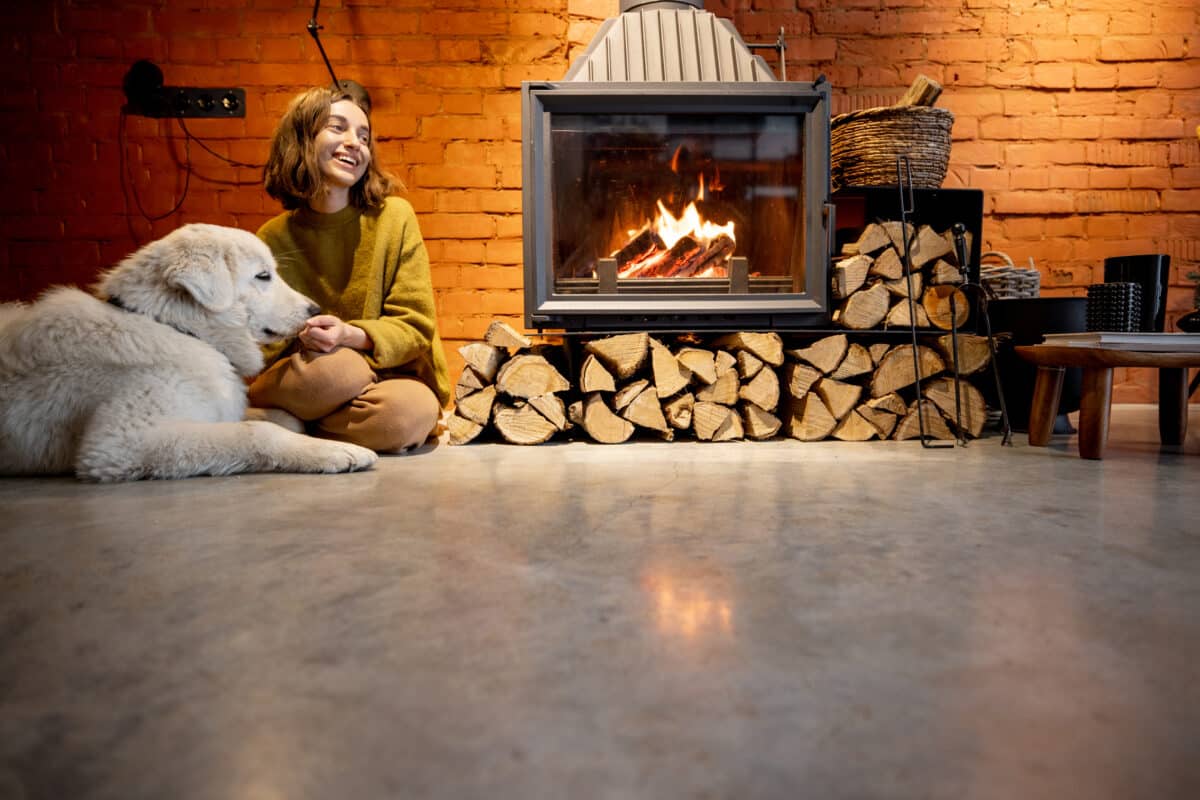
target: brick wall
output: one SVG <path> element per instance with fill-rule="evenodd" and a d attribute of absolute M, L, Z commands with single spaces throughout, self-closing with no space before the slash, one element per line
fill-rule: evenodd
<path fill-rule="evenodd" d="M 985 249 L 1004 250 L 1021 265 L 1034 258 L 1047 294 L 1082 294 L 1086 284 L 1100 280 L 1104 256 L 1166 251 L 1173 261 L 1168 320 L 1193 306 L 1188 272 L 1200 270 L 1200 61 L 1195 0 L 1149 0 L 1136 6 L 1111 0 L 708 0 L 707 10 L 731 19 L 749 41 L 769 41 L 786 31 L 790 78 L 808 80 L 823 71 L 835 87 L 835 112 L 888 103 L 922 71 L 946 85 L 941 104 L 957 112 L 949 186 L 982 188 L 986 194 Z M 0 69 L 0 300 L 31 298 L 53 282 L 83 283 L 137 246 L 186 222 L 203 221 L 254 229 L 278 209 L 259 187 L 259 170 L 275 120 L 293 93 L 329 77 L 305 26 L 313 6 L 305 0 L 44 0 L 7 9 Z M 404 178 L 428 242 L 448 355 L 457 370 L 457 344 L 478 337 L 493 317 L 521 325 L 520 80 L 559 78 L 617 5 L 615 0 L 326 0 L 321 7 L 322 41 L 340 77 L 352 77 L 372 89 L 381 160 Z M 170 85 L 242 86 L 247 90 L 248 112 L 244 120 L 189 120 L 190 146 L 177 122 L 121 116 L 123 76 L 134 60 L 155 60 Z M 1142 402 L 1154 396 L 1150 376 L 1133 372 L 1118 377 L 1117 400 Z"/>

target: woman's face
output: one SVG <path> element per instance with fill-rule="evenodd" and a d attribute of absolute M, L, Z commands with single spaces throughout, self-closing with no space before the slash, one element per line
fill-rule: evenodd
<path fill-rule="evenodd" d="M 329 117 L 324 126 L 317 134 L 315 144 L 317 159 L 324 181 L 332 188 L 349 189 L 363 177 L 370 161 L 370 126 L 365 112 L 350 100 L 340 100 L 332 104 Z"/>

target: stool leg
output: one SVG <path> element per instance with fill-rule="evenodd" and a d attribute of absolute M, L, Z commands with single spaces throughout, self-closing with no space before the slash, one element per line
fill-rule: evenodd
<path fill-rule="evenodd" d="M 1045 447 L 1049 444 L 1055 419 L 1057 415 L 1064 381 L 1065 367 L 1038 366 L 1036 379 L 1030 412 L 1028 441 L 1031 446 Z"/>
<path fill-rule="evenodd" d="M 1083 368 L 1079 432 L 1079 448 L 1081 457 L 1091 459 L 1102 459 L 1107 441 L 1110 413 L 1112 385 L 1112 368 Z"/>
<path fill-rule="evenodd" d="M 1186 368 L 1159 368 L 1159 423 L 1160 439 L 1163 444 L 1174 445 L 1182 444 L 1186 435 L 1188 419 L 1188 399 L 1187 372 Z"/>

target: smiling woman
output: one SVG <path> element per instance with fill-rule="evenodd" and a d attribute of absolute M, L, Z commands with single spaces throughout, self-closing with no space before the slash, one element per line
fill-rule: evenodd
<path fill-rule="evenodd" d="M 437 330 L 428 257 L 411 204 L 390 194 L 400 184 L 379 165 L 374 153 L 368 103 L 364 94 L 344 89 L 314 88 L 294 98 L 277 127 L 264 171 L 265 188 L 286 209 L 257 232 L 277 257 L 280 275 L 294 288 L 312 298 L 321 308 L 294 340 L 267 353 L 268 368 L 250 385 L 250 401 L 255 406 L 281 408 L 302 420 L 311 434 L 360 444 L 379 451 L 403 451 L 421 444 L 433 431 L 450 393 L 444 356 Z"/>

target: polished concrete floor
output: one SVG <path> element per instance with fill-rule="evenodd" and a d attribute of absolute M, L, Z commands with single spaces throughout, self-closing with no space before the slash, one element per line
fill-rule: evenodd
<path fill-rule="evenodd" d="M 1183 448 L 1159 448 L 1152 407 L 1119 407 L 1106 460 L 1080 461 L 1066 436 L 1046 450 L 986 438 L 963 448 L 924 451 L 917 443 L 664 443 L 441 447 L 385 460 L 372 472 L 339 476 L 262 475 L 95 487 L 64 479 L 0 479 L 0 799 L 522 798 L 1200 798 L 1200 408 Z"/>

